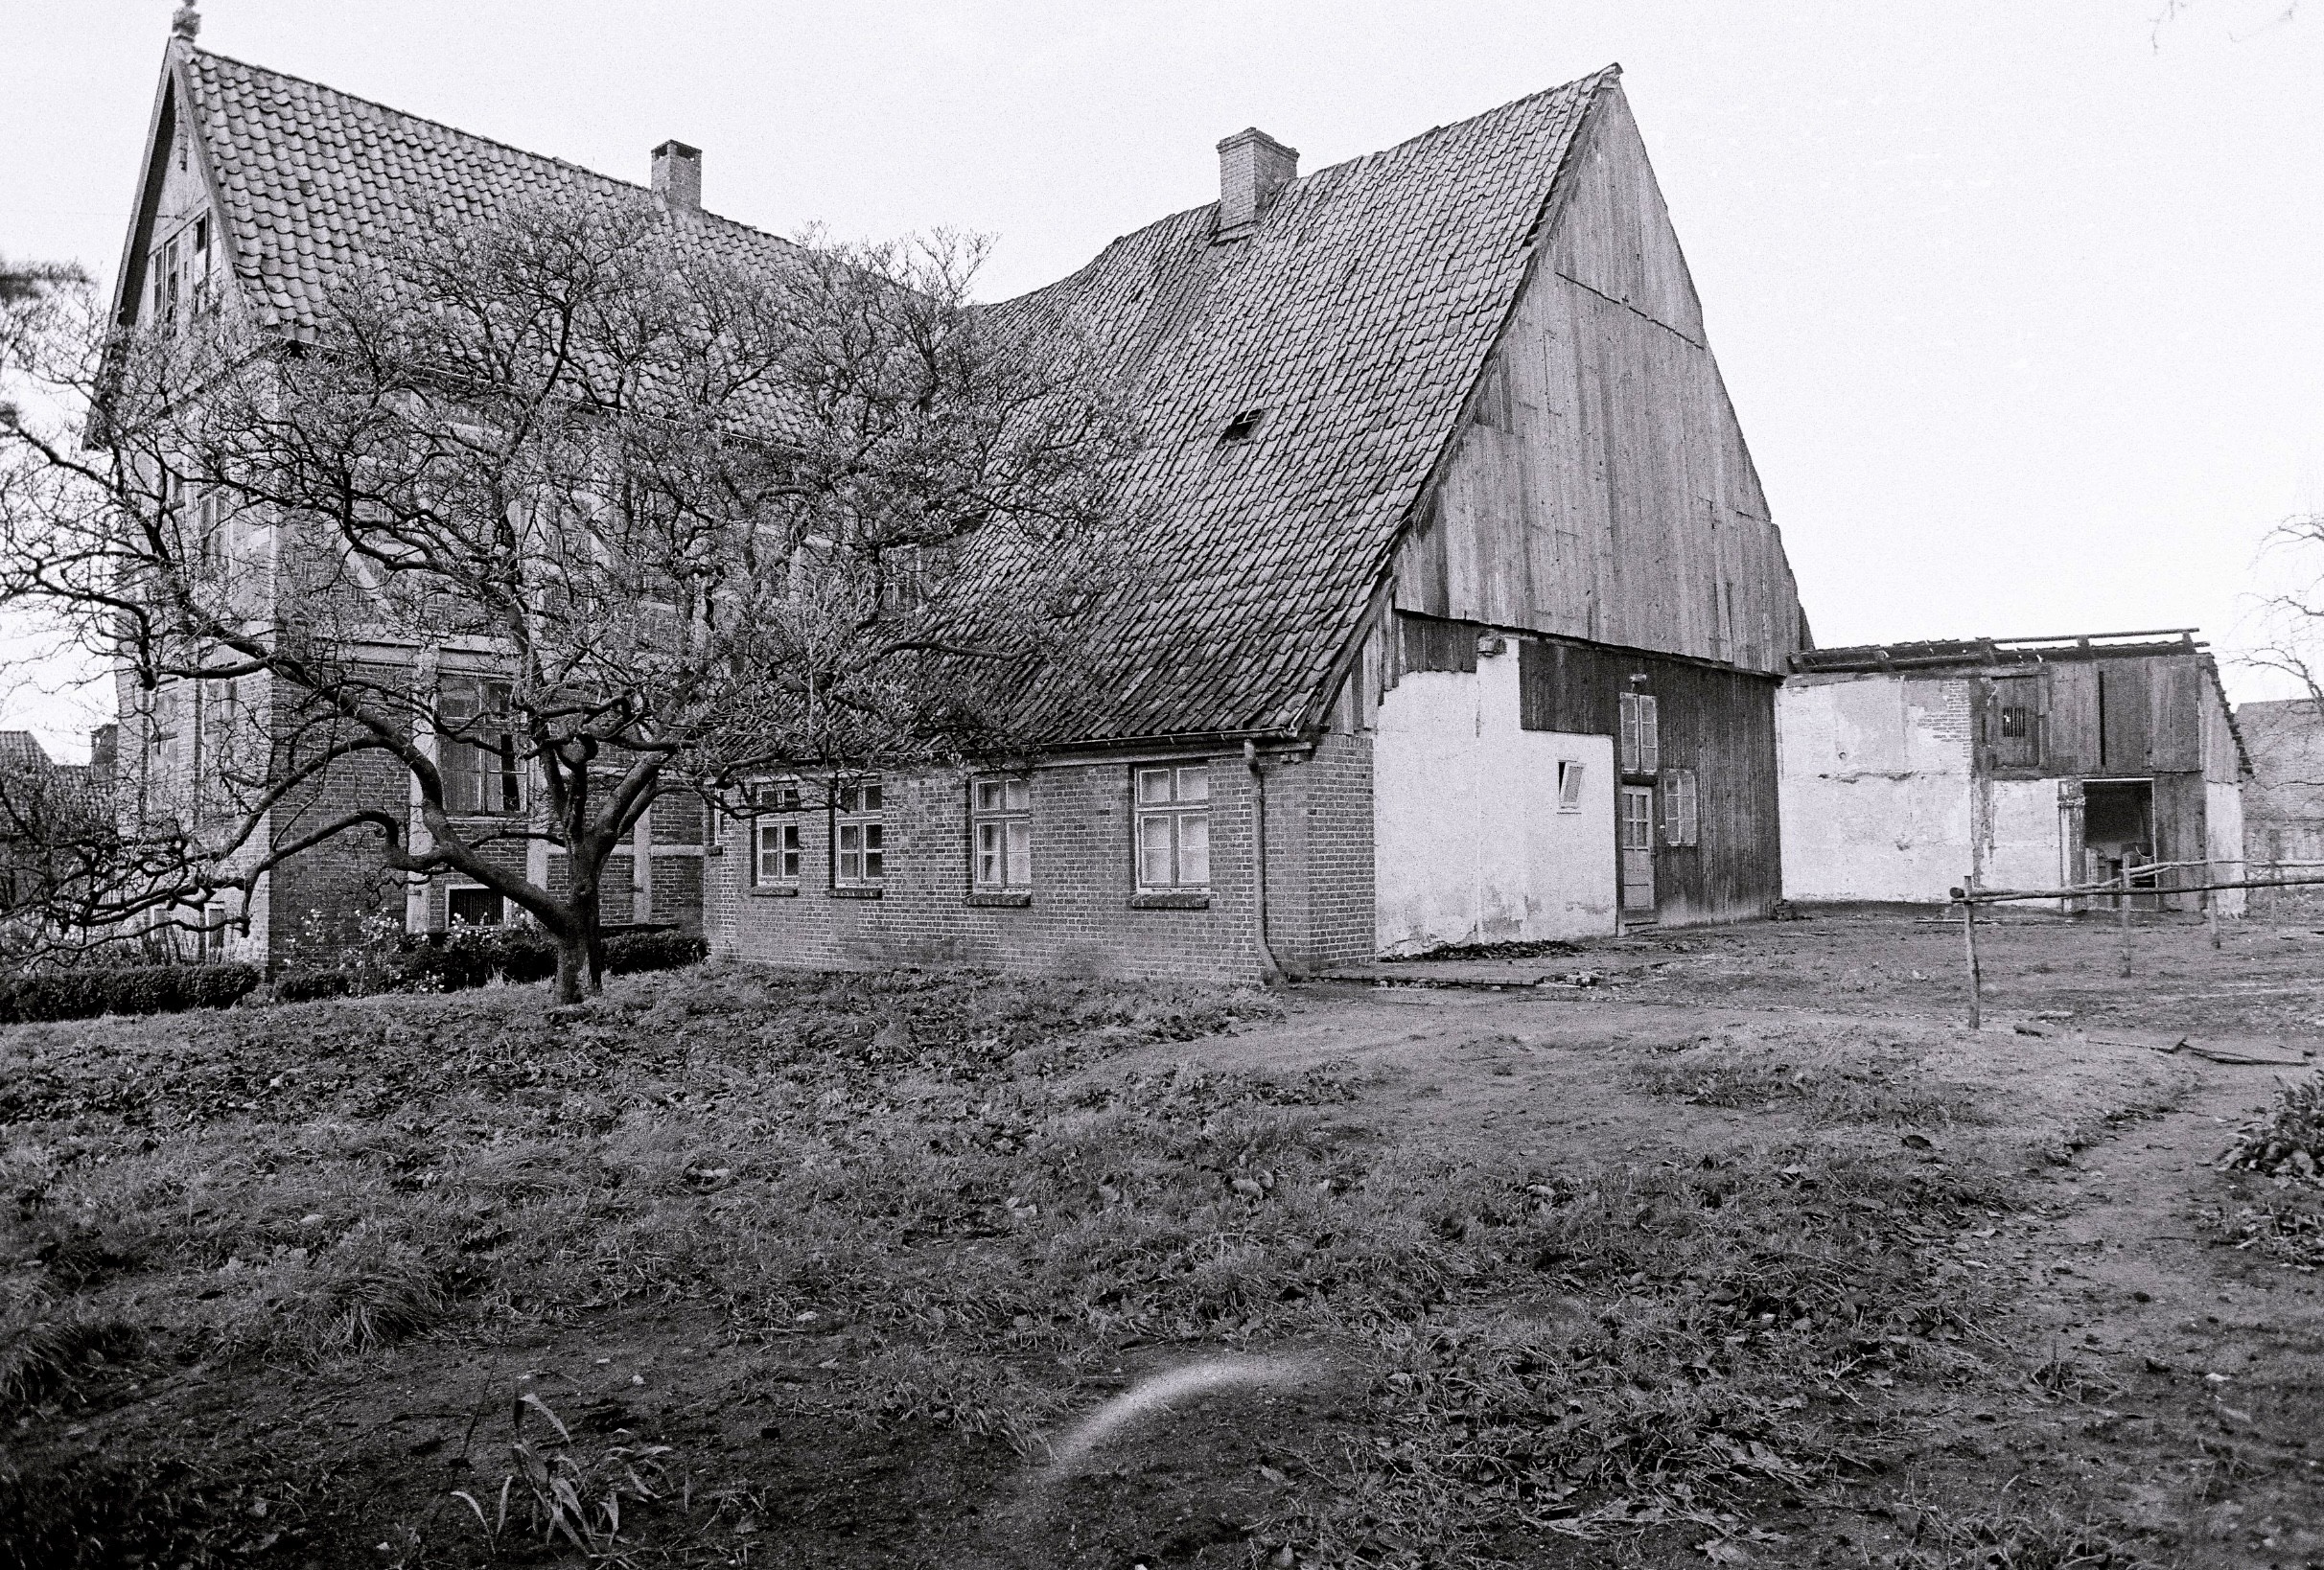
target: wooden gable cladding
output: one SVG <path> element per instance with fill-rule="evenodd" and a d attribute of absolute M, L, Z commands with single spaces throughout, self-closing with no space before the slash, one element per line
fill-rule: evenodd
<path fill-rule="evenodd" d="M 1976 673 L 1973 696 L 1978 767 L 1994 773 L 2062 777 L 2130 778 L 2162 773 L 2202 773 L 2219 749 L 2206 740 L 2217 727 L 2204 714 L 2211 698 L 2200 652 L 2076 658 L 1992 668 Z M 2030 704 L 2037 715 L 2037 746 L 2023 749 L 2004 733 L 2004 709 Z"/>
<path fill-rule="evenodd" d="M 1659 919 L 1671 925 L 1760 916 L 1781 893 L 1774 705 L 1777 681 L 1755 675 L 1645 652 L 1526 637 L 1520 642 L 1520 727 L 1531 730 L 1618 736 L 1621 696 L 1630 692 L 1656 698 L 1661 773 L 1692 773 L 1698 830 L 1696 844 L 1672 846 L 1658 822 L 1655 856 Z"/>
<path fill-rule="evenodd" d="M 1634 123 L 1618 91 L 1606 94 L 1560 187 L 1564 195 L 1536 265 L 1472 398 L 1468 418 L 1396 560 L 1399 609 L 1675 654 L 1776 673 L 1804 639 L 1795 583 L 1715 362 L 1704 340 L 1699 306 Z"/>

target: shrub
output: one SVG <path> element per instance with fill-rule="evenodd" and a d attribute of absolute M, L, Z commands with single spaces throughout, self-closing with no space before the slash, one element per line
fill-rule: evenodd
<path fill-rule="evenodd" d="M 261 973 L 251 964 L 221 964 L 125 966 L 58 971 L 0 980 L 0 1024 L 74 1020 L 111 1014 L 149 1014 L 174 1012 L 195 1007 L 227 1008 L 259 985 Z"/>
<path fill-rule="evenodd" d="M 673 931 L 624 934 L 609 938 L 605 944 L 606 970 L 616 975 L 673 969 L 701 961 L 708 954 L 707 940 L 701 936 Z"/>
<path fill-rule="evenodd" d="M 279 1003 L 294 1003 L 347 996 L 354 990 L 355 978 L 349 972 L 337 970 L 297 969 L 284 972 L 276 981 L 273 987 L 273 999 Z"/>

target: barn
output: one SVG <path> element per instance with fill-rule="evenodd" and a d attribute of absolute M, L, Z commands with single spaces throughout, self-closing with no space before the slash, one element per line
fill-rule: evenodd
<path fill-rule="evenodd" d="M 2132 880 L 2142 904 L 2191 909 L 2208 869 L 2240 879 L 2243 856 L 2243 796 L 2251 770 L 2211 656 L 2191 630 L 2028 639 L 1977 638 L 1801 651 L 1778 698 L 1784 886 L 1801 902 L 1941 903 L 1969 877 L 1987 887 L 2042 890 L 2104 882 L 2146 864 L 2162 868 Z M 2219 894 L 2223 913 L 2242 911 L 2241 889 Z"/>

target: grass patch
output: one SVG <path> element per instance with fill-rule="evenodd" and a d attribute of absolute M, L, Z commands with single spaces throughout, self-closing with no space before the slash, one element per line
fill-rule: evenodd
<path fill-rule="evenodd" d="M 1968 1218 L 2010 1206 L 2009 1185 L 1967 1159 L 1867 1147 L 1865 1125 L 1970 1121 L 1954 1090 L 1901 1047 L 1808 1058 L 1770 1041 L 1711 1041 L 1638 1070 L 1652 1094 L 1801 1105 L 1808 1124 L 1731 1152 L 1460 1156 L 1385 1139 L 1370 1124 L 1381 1087 L 1351 1067 L 1226 1074 L 1123 1052 L 1227 1031 L 1278 1006 L 1248 993 L 909 972 L 822 978 L 717 966 L 616 983 L 599 1004 L 551 1022 L 523 995 L 329 1001 L 181 1023 L 26 1027 L 0 1038 L 0 1107 L 9 1122 L 8 1323 L 46 1327 L 0 1370 L 29 1443 L 0 1486 L 22 1540 L 65 1564 L 89 1541 L 128 1542 L 156 1562 L 434 1562 L 550 1553 L 727 1563 L 779 1512 L 805 1533 L 845 1490 L 802 1481 L 788 1504 L 733 1504 L 839 1459 L 909 1455 L 996 1508 L 1075 1414 L 1146 1367 L 1219 1351 L 1293 1350 L 1334 1370 L 1331 1403 L 1266 1434 L 1268 1459 L 1179 1557 L 1389 1566 L 1534 1561 L 1544 1546 L 1673 1533 L 1748 1552 L 1759 1514 L 1892 1463 L 1906 1442 L 1889 1409 L 1901 1387 L 1947 1388 L 1994 1374 L 1995 1289 L 1948 1246 Z M 456 1371 L 475 1358 L 662 1318 L 712 1327 L 721 1409 L 575 1409 L 499 1384 L 467 1472 L 422 1471 L 400 1451 L 195 1445 L 184 1434 L 303 1378 L 302 1390 L 392 1383 L 395 1406 L 457 1408 Z M 652 1430 L 654 1421 L 710 1427 L 741 1412 L 766 1447 L 722 1464 Z M 982 1523 L 912 1525 L 926 1537 L 875 1542 L 832 1516 L 864 1563 L 906 1562 Z M 1099 1510 L 1077 1526 L 1093 1564 L 1159 1551 Z M 113 1436 L 99 1455 L 66 1438 L 83 1421 Z M 910 1515 L 893 1475 L 864 1492 Z"/>

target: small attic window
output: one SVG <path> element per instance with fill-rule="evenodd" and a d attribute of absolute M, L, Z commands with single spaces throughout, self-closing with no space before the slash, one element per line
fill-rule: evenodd
<path fill-rule="evenodd" d="M 1267 412 L 1265 408 L 1252 408 L 1234 415 L 1220 433 L 1220 444 L 1239 443 L 1249 440 L 1262 422 Z"/>

